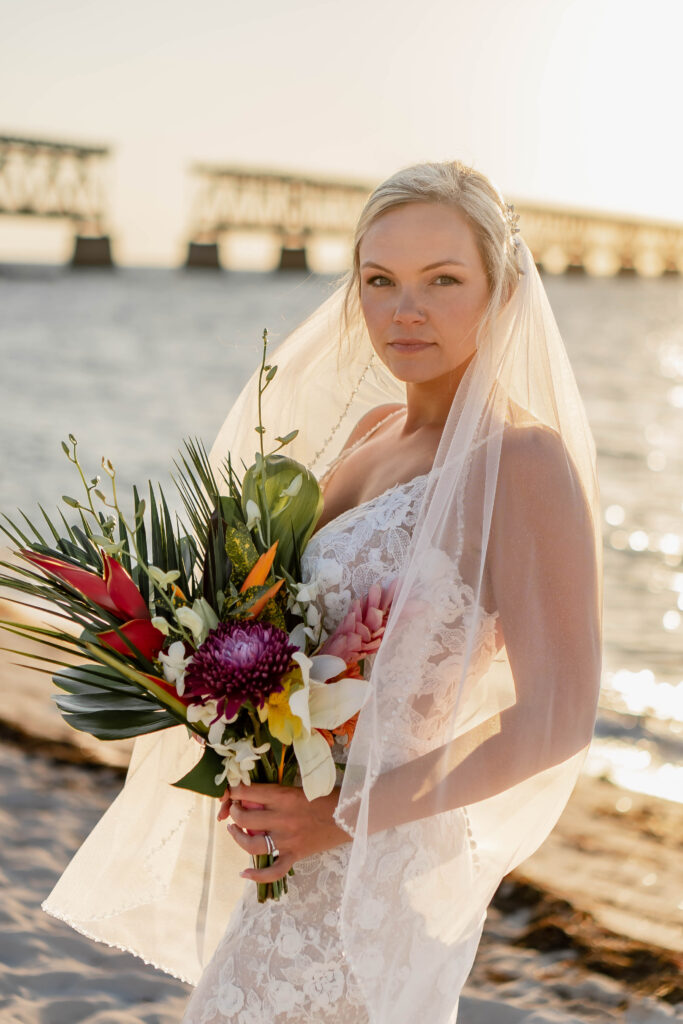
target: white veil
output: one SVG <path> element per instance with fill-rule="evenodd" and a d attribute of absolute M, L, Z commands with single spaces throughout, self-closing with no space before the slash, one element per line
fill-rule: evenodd
<path fill-rule="evenodd" d="M 502 876 L 539 846 L 558 819 L 574 784 L 593 728 L 600 673 L 600 540 L 594 445 L 562 342 L 530 253 L 520 241 L 520 283 L 477 351 L 458 389 L 445 427 L 383 641 L 372 668 L 370 699 L 359 715 L 336 816 L 353 838 L 341 914 L 343 948 L 366 997 L 371 1024 L 408 1024 L 419 1013 L 435 1024 L 454 1021 L 458 997 L 471 965 L 488 904 Z M 167 786 L 197 754 L 181 729 L 139 740 L 125 790 L 81 848 L 44 906 L 90 936 L 122 947 L 187 980 L 195 982 L 218 942 L 243 884 L 237 876 L 245 857 L 215 824 L 215 802 Z M 374 358 L 366 330 L 358 321 L 340 353 L 344 297 L 341 288 L 274 352 L 279 374 L 264 396 L 263 420 L 271 437 L 299 428 L 289 452 L 321 475 L 361 416 L 372 407 L 401 399 L 404 390 Z M 252 462 L 257 388 L 255 376 L 240 394 L 215 443 L 211 456 L 216 465 L 228 452 Z"/>

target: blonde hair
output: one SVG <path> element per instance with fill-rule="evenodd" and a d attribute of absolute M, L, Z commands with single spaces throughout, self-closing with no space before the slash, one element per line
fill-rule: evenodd
<path fill-rule="evenodd" d="M 457 161 L 419 164 L 400 170 L 378 186 L 370 196 L 359 218 L 355 232 L 352 269 L 347 279 L 344 306 L 344 319 L 347 329 L 360 315 L 360 270 L 359 251 L 361 242 L 368 229 L 375 221 L 392 208 L 414 202 L 442 204 L 461 212 L 472 228 L 489 283 L 489 302 L 479 329 L 480 333 L 512 295 L 517 285 L 520 273 L 515 251 L 514 238 L 506 204 L 491 182 L 480 172 Z"/>

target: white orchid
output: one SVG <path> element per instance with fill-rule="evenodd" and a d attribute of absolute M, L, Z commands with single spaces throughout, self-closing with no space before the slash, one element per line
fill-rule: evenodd
<path fill-rule="evenodd" d="M 318 645 L 327 639 L 327 633 L 324 629 L 321 614 L 315 602 L 319 595 L 321 588 L 319 581 L 313 579 L 307 583 L 296 584 L 292 587 L 297 597 L 289 596 L 288 608 L 298 615 L 305 619 L 304 635 L 301 639 L 300 647 L 304 647 L 306 638 L 310 639 L 314 644 Z"/>
<path fill-rule="evenodd" d="M 342 659 L 329 655 L 319 655 L 309 658 L 299 649 L 291 657 L 298 665 L 300 671 L 291 674 L 290 679 L 283 692 L 273 694 L 259 711 L 261 722 L 267 719 L 271 734 L 285 744 L 292 744 L 299 767 L 304 791 L 309 800 L 328 794 L 333 789 L 336 777 L 336 770 L 330 747 L 319 729 L 331 730 L 350 719 L 363 706 L 369 691 L 369 684 L 365 679 L 344 678 L 329 684 L 326 680 L 335 678 L 347 669 Z M 303 646 L 305 629 L 301 623 L 291 634 L 291 643 Z"/>
<path fill-rule="evenodd" d="M 319 583 L 316 579 L 312 579 L 307 583 L 294 583 L 291 589 L 295 592 L 295 597 L 290 596 L 291 604 L 298 606 L 297 610 L 301 611 L 301 606 L 305 605 L 316 600 L 319 595 L 321 588 Z"/>
<path fill-rule="evenodd" d="M 211 605 L 203 598 L 197 598 L 191 608 L 187 606 L 181 606 L 175 610 L 175 616 L 181 626 L 191 631 L 195 645 L 199 647 L 205 640 L 209 632 L 217 627 L 219 620 Z"/>
<path fill-rule="evenodd" d="M 228 718 L 223 715 L 218 717 L 218 699 L 209 699 L 203 704 L 199 703 L 189 705 L 187 711 L 187 718 L 190 723 L 202 722 L 208 729 L 207 744 L 216 750 L 221 743 L 225 727 L 237 720 L 238 714 Z"/>
<path fill-rule="evenodd" d="M 149 575 L 155 585 L 161 589 L 165 590 L 180 577 L 180 573 L 177 569 L 166 572 L 151 564 L 148 568 Z"/>
<path fill-rule="evenodd" d="M 170 632 L 170 626 L 168 620 L 162 616 L 154 616 L 151 620 L 152 625 L 166 636 L 168 636 Z"/>
<path fill-rule="evenodd" d="M 248 786 L 251 782 L 250 773 L 260 759 L 260 755 L 270 749 L 270 743 L 265 743 L 257 747 L 253 747 L 253 737 L 249 737 L 230 741 L 226 743 L 212 743 L 209 736 L 209 744 L 223 757 L 224 765 L 224 771 L 215 777 L 215 784 L 218 785 L 226 779 L 230 788 L 242 783 Z"/>
<path fill-rule="evenodd" d="M 160 652 L 159 659 L 162 665 L 165 679 L 176 686 L 176 690 L 179 696 L 182 696 L 184 692 L 184 679 L 187 668 L 193 657 L 185 657 L 185 647 L 183 641 L 176 641 L 169 647 L 167 652 Z"/>
<path fill-rule="evenodd" d="M 105 551 L 106 554 L 113 557 L 117 557 L 125 550 L 126 546 L 125 541 L 116 542 L 105 536 L 97 534 L 93 534 L 90 539 Z"/>

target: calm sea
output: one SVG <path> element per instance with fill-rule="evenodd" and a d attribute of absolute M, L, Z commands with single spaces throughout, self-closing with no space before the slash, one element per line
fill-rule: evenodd
<path fill-rule="evenodd" d="M 60 495 L 77 489 L 72 470 L 61 452 L 60 443 L 71 431 L 79 440 L 83 462 L 96 474 L 103 453 L 117 465 L 122 483 L 154 479 L 168 485 L 171 463 L 183 436 L 199 436 L 210 444 L 231 403 L 260 356 L 260 334 L 266 326 L 274 344 L 331 292 L 334 279 L 321 276 L 141 269 L 71 272 L 65 268 L 0 267 L 0 509 L 12 514 L 18 506 L 32 514 L 38 501 L 53 509 Z M 547 277 L 546 284 L 587 408 L 599 451 L 605 537 L 605 668 L 600 720 L 586 770 L 608 776 L 628 788 L 683 800 L 683 359 L 683 283 L 677 279 Z"/>

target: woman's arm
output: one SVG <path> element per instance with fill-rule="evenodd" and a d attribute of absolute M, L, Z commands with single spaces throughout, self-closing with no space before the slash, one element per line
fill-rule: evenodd
<path fill-rule="evenodd" d="M 368 827 L 371 832 L 477 802 L 502 792 L 538 773 L 564 762 L 588 746 L 592 734 L 600 680 L 601 650 L 601 595 L 594 525 L 575 470 L 558 437 L 550 431 L 535 427 L 511 432 L 503 444 L 487 556 L 491 589 L 514 682 L 515 700 L 512 705 L 450 743 L 380 776 L 372 790 Z"/>
<path fill-rule="evenodd" d="M 493 606 L 497 609 L 514 686 L 514 704 L 435 750 L 380 775 L 371 790 L 367 826 L 369 833 L 485 800 L 569 759 L 587 747 L 592 732 L 600 680 L 600 586 L 595 526 L 575 469 L 557 434 L 539 427 L 510 430 L 503 443 L 486 557 Z M 342 812 L 342 821 L 354 829 L 356 809 L 353 805 Z"/>

